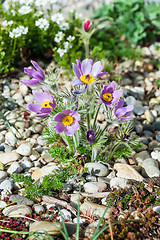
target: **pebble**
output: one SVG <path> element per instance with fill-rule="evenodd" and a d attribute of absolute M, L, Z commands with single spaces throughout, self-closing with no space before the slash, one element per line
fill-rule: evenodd
<path fill-rule="evenodd" d="M 160 206 L 154 206 L 153 209 L 153 211 L 160 214 Z"/>
<path fill-rule="evenodd" d="M 0 190 L 12 190 L 13 186 L 13 183 L 9 180 L 7 179 L 5 180 L 0 183 Z"/>
<path fill-rule="evenodd" d="M 23 169 L 25 169 L 33 167 L 33 163 L 29 161 L 29 160 L 25 158 L 25 160 L 24 158 L 20 164 Z"/>
<path fill-rule="evenodd" d="M 72 222 L 71 212 L 67 211 L 69 210 L 63 209 L 61 211 L 60 209 L 60 214 L 58 218 L 57 216 L 58 221 L 59 219 L 61 223 L 63 220 L 69 220 L 67 221 Z"/>
<path fill-rule="evenodd" d="M 141 163 L 146 159 L 150 157 L 149 153 L 146 151 L 142 151 L 136 154 L 135 155 L 134 157 L 137 163 Z"/>
<path fill-rule="evenodd" d="M 41 179 L 45 176 L 51 173 L 52 173 L 53 170 L 57 169 L 57 166 L 55 164 L 51 164 L 51 163 L 39 169 L 37 169 L 33 172 L 31 177 L 33 178 L 31 179 L 37 180 L 41 178 Z"/>
<path fill-rule="evenodd" d="M 156 139 L 159 143 L 160 141 L 160 133 L 159 131 L 156 135 Z"/>
<path fill-rule="evenodd" d="M 90 174 L 94 176 L 107 176 L 108 172 L 108 170 L 107 166 L 104 165 L 100 163 L 86 163 L 85 166 L 88 170 L 89 174 Z"/>
<path fill-rule="evenodd" d="M 17 152 L 13 151 L 5 153 L 3 153 L 0 155 L 0 159 L 1 161 L 4 165 L 14 161 L 17 161 L 18 160 L 20 156 Z"/>
<path fill-rule="evenodd" d="M 28 199 L 28 198 L 25 197 L 20 195 L 14 194 L 13 194 L 9 197 L 9 201 L 13 203 L 16 203 L 17 205 L 21 204 L 22 205 L 29 205 L 33 204 L 33 201 Z"/>
<path fill-rule="evenodd" d="M 127 164 L 120 163 L 116 163 L 115 165 L 114 163 L 114 168 L 117 172 L 117 177 L 121 177 L 127 179 L 132 179 L 138 181 L 142 181 L 144 180 L 142 176 L 131 166 Z"/>
<path fill-rule="evenodd" d="M 17 162 L 13 162 L 10 166 L 7 171 L 7 173 L 11 175 L 11 174 L 16 173 L 20 173 L 23 169 L 19 163 Z"/>
<path fill-rule="evenodd" d="M 71 191 L 73 188 L 71 184 L 68 184 L 64 183 L 62 189 L 67 192 Z"/>
<path fill-rule="evenodd" d="M 116 178 L 112 178 L 110 181 L 110 188 L 114 189 L 115 187 L 116 189 L 123 188 L 130 188 L 131 186 L 131 182 L 128 180 L 124 178 L 120 177 L 114 177 Z"/>
<path fill-rule="evenodd" d="M 61 224 L 56 222 L 52 223 L 44 221 L 38 221 L 40 222 L 35 222 L 30 224 L 29 232 L 35 232 L 37 231 L 42 232 L 46 232 L 51 235 L 54 236 L 61 235 L 60 231 L 58 229 L 62 230 L 62 226 Z M 28 238 L 31 240 L 31 239 L 35 239 L 34 235 L 33 237 Z"/>
<path fill-rule="evenodd" d="M 142 105 L 138 105 L 134 107 L 133 112 L 137 115 L 142 115 L 143 114 L 145 110 L 143 106 Z"/>
<path fill-rule="evenodd" d="M 39 214 L 45 212 L 45 209 L 42 205 L 38 204 L 34 204 L 33 207 L 36 213 Z"/>
<path fill-rule="evenodd" d="M 107 207 L 94 203 L 88 201 L 84 202 L 80 207 L 80 209 L 84 214 L 86 213 L 90 213 L 90 215 L 95 215 L 101 218 L 103 216 L 104 212 L 107 208 Z M 105 219 L 109 218 L 111 211 L 111 210 L 109 207 L 104 216 L 104 220 Z"/>
<path fill-rule="evenodd" d="M 32 150 L 32 146 L 28 143 L 22 143 L 16 150 L 16 152 L 23 156 L 29 156 L 30 155 Z"/>
<path fill-rule="evenodd" d="M 154 151 L 151 152 L 151 157 L 154 159 L 159 161 L 160 163 L 160 148 L 155 148 Z"/>
<path fill-rule="evenodd" d="M 9 206 L 5 208 L 2 212 L 5 216 L 14 217 L 21 217 L 21 215 L 24 216 L 29 214 L 32 213 L 32 209 L 30 207 L 23 204 L 19 204 L 17 205 Z"/>
<path fill-rule="evenodd" d="M 144 112 L 144 115 L 148 123 L 153 123 L 155 119 L 151 111 L 147 110 Z"/>
<path fill-rule="evenodd" d="M 142 166 L 142 175 L 145 177 L 160 177 L 160 172 L 157 161 L 152 158 L 147 158 L 147 159 L 143 161 Z"/>
<path fill-rule="evenodd" d="M 7 173 L 5 171 L 1 171 L 0 169 L 0 180 L 5 179 L 7 177 Z"/>
<path fill-rule="evenodd" d="M 83 185 L 85 192 L 89 193 L 104 192 L 106 190 L 107 186 L 108 185 L 103 182 L 88 182 Z"/>
<path fill-rule="evenodd" d="M 36 150 L 32 150 L 30 157 L 30 160 L 33 161 L 37 160 L 40 156 L 40 155 Z"/>
<path fill-rule="evenodd" d="M 5 208 L 7 205 L 8 204 L 4 201 L 0 201 L 0 209 Z"/>

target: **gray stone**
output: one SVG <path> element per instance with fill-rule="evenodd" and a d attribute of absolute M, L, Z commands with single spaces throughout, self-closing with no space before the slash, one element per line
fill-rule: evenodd
<path fill-rule="evenodd" d="M 20 195 L 12 194 L 9 199 L 10 202 L 15 203 L 18 205 L 20 204 L 23 205 L 30 205 L 34 203 L 33 201 L 28 199 L 25 197 Z"/>
<path fill-rule="evenodd" d="M 160 214 L 160 206 L 154 206 L 153 209 L 153 211 Z"/>
<path fill-rule="evenodd" d="M 2 212 L 5 216 L 13 217 L 17 217 L 26 216 L 24 215 L 28 214 L 32 213 L 32 209 L 30 207 L 23 204 L 18 204 L 20 205 L 9 206 L 5 208 Z"/>
<path fill-rule="evenodd" d="M 37 214 L 45 212 L 45 210 L 43 206 L 39 204 L 34 204 L 33 207 L 34 209 Z"/>
<path fill-rule="evenodd" d="M 148 139 L 145 137 L 141 137 L 140 136 L 139 141 L 146 145 L 150 144 L 149 143 Z"/>
<path fill-rule="evenodd" d="M 0 209 L 5 208 L 7 205 L 8 204 L 4 201 L 0 201 Z"/>
<path fill-rule="evenodd" d="M 73 187 L 71 186 L 73 185 L 64 183 L 62 189 L 67 192 L 71 191 Z"/>
<path fill-rule="evenodd" d="M 144 136 L 149 136 L 153 135 L 153 132 L 148 130 L 144 130 L 144 132 L 143 130 Z"/>
<path fill-rule="evenodd" d="M 61 224 L 56 222 L 52 223 L 43 221 L 38 221 L 40 222 L 35 222 L 30 224 L 29 232 L 36 232 L 43 233 L 47 232 L 49 234 L 53 236 L 61 235 L 60 231 L 57 229 L 63 230 L 62 226 Z M 33 237 L 28 238 L 31 240 L 31 239 L 35 239 L 34 235 Z M 48 235 L 44 236 L 47 237 L 47 236 Z"/>
<path fill-rule="evenodd" d="M 160 171 L 158 165 L 158 163 L 152 158 L 147 158 L 147 159 L 143 161 L 142 166 L 142 175 L 145 177 L 159 177 L 160 175 Z"/>
<path fill-rule="evenodd" d="M 5 142 L 9 145 L 14 147 L 16 145 L 17 141 L 17 140 L 15 136 L 12 132 L 7 132 L 5 136 Z"/>
<path fill-rule="evenodd" d="M 11 174 L 16 173 L 20 173 L 23 169 L 19 163 L 17 162 L 13 162 L 10 166 L 7 171 L 7 173 L 11 175 Z"/>
<path fill-rule="evenodd" d="M 0 183 L 0 190 L 12 190 L 13 186 L 13 183 L 9 180 L 8 179 L 4 180 L 4 181 Z"/>
<path fill-rule="evenodd" d="M 86 181 L 91 182 L 96 182 L 97 180 L 96 176 L 88 175 L 86 177 Z"/>
<path fill-rule="evenodd" d="M 126 101 L 127 105 L 131 105 L 136 106 L 136 104 L 137 100 L 132 96 L 128 96 L 127 98 L 126 96 Z"/>
<path fill-rule="evenodd" d="M 144 115 L 146 119 L 148 122 L 149 123 L 153 123 L 154 121 L 154 117 L 151 111 L 147 110 L 144 112 Z"/>
<path fill-rule="evenodd" d="M 32 152 L 30 156 L 30 160 L 33 161 L 37 160 L 40 156 L 40 155 L 36 150 L 32 150 Z"/>
<path fill-rule="evenodd" d="M 151 152 L 151 157 L 154 159 L 159 161 L 160 163 L 160 148 L 155 148 L 154 151 Z"/>
<path fill-rule="evenodd" d="M 104 165 L 100 163 L 86 163 L 85 166 L 87 169 L 88 167 L 88 171 L 91 175 L 96 176 L 107 176 L 108 172 L 108 170 L 107 166 Z"/>
<path fill-rule="evenodd" d="M 114 189 L 115 187 L 116 189 L 123 188 L 130 188 L 131 186 L 131 182 L 127 179 L 120 177 L 114 177 L 116 178 L 112 178 L 110 182 L 110 188 Z"/>
<path fill-rule="evenodd" d="M 16 150 L 16 152 L 23 156 L 29 156 L 30 155 L 32 150 L 32 146 L 28 143 L 22 143 Z"/>
<path fill-rule="evenodd" d="M 134 156 L 137 163 L 141 163 L 146 159 L 150 157 L 149 153 L 146 151 L 142 151 L 136 154 L 134 155 L 136 156 Z"/>
<path fill-rule="evenodd" d="M 0 169 L 0 180 L 5 179 L 7 177 L 7 173 L 5 171 L 1 171 Z"/>
<path fill-rule="evenodd" d="M 134 107 L 133 112 L 137 115 L 142 115 L 143 114 L 145 110 L 143 106 L 139 105 L 138 105 Z"/>
<path fill-rule="evenodd" d="M 135 129 L 137 133 L 142 133 L 143 129 L 143 128 L 142 124 L 138 123 L 137 125 L 136 123 Z"/>
<path fill-rule="evenodd" d="M 153 123 L 153 124 L 155 128 L 155 130 L 160 131 L 160 121 L 157 121 Z"/>
<path fill-rule="evenodd" d="M 103 182 L 88 182 L 83 185 L 85 192 L 89 193 L 102 192 L 106 190 L 107 186 L 108 185 Z"/>
<path fill-rule="evenodd" d="M 25 169 L 33 167 L 33 163 L 26 159 L 24 159 L 20 164 L 23 169 Z"/>
<path fill-rule="evenodd" d="M 150 142 L 149 145 L 149 150 L 154 150 L 156 148 L 160 147 L 160 143 L 156 140 L 154 140 Z"/>
<path fill-rule="evenodd" d="M 106 210 L 107 208 L 107 207 L 97 204 L 87 201 L 85 202 L 80 206 L 80 210 L 85 214 L 85 213 L 89 213 L 89 211 L 91 215 L 95 215 L 101 218 L 103 216 L 104 212 L 105 211 L 106 211 L 105 215 L 104 214 L 104 219 L 110 218 L 109 217 L 111 213 L 111 209 L 109 207 L 107 211 Z"/>
<path fill-rule="evenodd" d="M 70 222 L 72 222 L 71 212 L 65 209 L 61 209 L 63 210 L 60 210 L 61 215 L 58 217 L 57 216 L 58 221 L 59 219 L 61 223 L 62 221 L 64 220 L 62 219 L 67 220 Z"/>
<path fill-rule="evenodd" d="M 45 138 L 43 136 L 39 136 L 37 139 L 37 143 L 42 146 L 46 145 L 45 146 L 47 145 L 47 140 L 42 139 Z"/>
<path fill-rule="evenodd" d="M 156 139 L 159 143 L 160 141 L 160 133 L 159 131 L 156 135 Z"/>

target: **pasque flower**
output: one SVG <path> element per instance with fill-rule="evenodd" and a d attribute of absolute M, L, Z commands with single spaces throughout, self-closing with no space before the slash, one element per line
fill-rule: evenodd
<path fill-rule="evenodd" d="M 126 134 L 124 133 L 122 137 L 123 142 L 124 141 L 128 141 L 131 136 L 132 135 Z"/>
<path fill-rule="evenodd" d="M 85 22 L 84 23 L 83 25 L 85 32 L 89 32 L 92 26 L 92 21 L 89 21 L 89 20 Z"/>
<path fill-rule="evenodd" d="M 119 98 L 121 97 L 122 93 L 120 90 L 115 90 L 116 83 L 114 82 L 112 83 L 108 86 L 104 86 L 104 87 L 100 96 L 101 101 L 106 105 L 111 106 L 117 102 L 118 102 Z"/>
<path fill-rule="evenodd" d="M 74 113 L 71 109 L 67 109 L 62 112 L 63 113 L 59 113 L 55 116 L 54 120 L 59 123 L 56 125 L 56 129 L 58 133 L 63 133 L 61 132 L 65 131 L 65 134 L 70 136 L 74 134 L 75 132 L 75 131 L 79 129 L 79 125 L 78 121 L 80 121 L 80 116 L 75 110 Z"/>
<path fill-rule="evenodd" d="M 39 83 L 44 80 L 45 76 L 43 71 L 39 65 L 34 61 L 31 60 L 32 65 L 36 68 L 34 69 L 24 68 L 24 72 L 33 78 L 30 80 L 23 80 L 21 81 L 24 85 L 31 86 Z"/>
<path fill-rule="evenodd" d="M 33 112 L 37 113 L 39 114 L 34 116 L 41 117 L 45 117 L 49 115 L 54 109 L 56 107 L 56 103 L 55 100 L 49 91 L 45 88 L 44 87 L 42 92 L 35 90 L 32 91 L 32 92 L 34 96 L 34 100 L 40 103 L 38 104 L 29 104 L 27 105 L 27 109 Z"/>
<path fill-rule="evenodd" d="M 121 98 L 117 104 L 114 111 L 115 116 L 119 119 L 124 120 L 129 120 L 135 118 L 135 117 L 130 115 L 130 114 L 132 111 L 134 107 L 132 106 L 134 105 L 129 105 L 125 107 L 123 107 L 124 103 L 124 98 Z"/>
<path fill-rule="evenodd" d="M 87 136 L 86 136 L 89 143 L 94 143 L 96 140 L 95 135 L 93 130 L 88 130 L 87 132 Z"/>
<path fill-rule="evenodd" d="M 76 60 L 77 64 L 73 63 L 73 70 L 77 78 L 72 81 L 72 85 L 74 86 L 79 85 L 85 85 L 85 86 L 84 90 L 78 91 L 78 90 L 73 93 L 78 94 L 79 94 L 86 91 L 88 83 L 89 84 L 96 80 L 94 79 L 104 74 L 107 74 L 107 72 L 102 72 L 103 66 L 100 61 L 98 61 L 93 64 L 93 60 L 91 59 L 86 59 L 82 61 L 82 63 L 78 60 Z"/>

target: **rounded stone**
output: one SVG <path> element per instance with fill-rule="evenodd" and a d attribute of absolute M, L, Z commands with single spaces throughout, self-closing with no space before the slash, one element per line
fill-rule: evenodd
<path fill-rule="evenodd" d="M 107 176 L 108 172 L 109 172 L 108 167 L 100 163 L 87 163 L 86 162 L 85 167 L 88 168 L 89 175 L 90 174 L 94 176 Z"/>
<path fill-rule="evenodd" d="M 157 161 L 152 158 L 147 158 L 147 159 L 143 161 L 142 166 L 142 175 L 145 177 L 160 177 L 160 172 Z"/>
<path fill-rule="evenodd" d="M 150 157 L 149 153 L 146 151 L 142 151 L 136 154 L 134 155 L 136 156 L 134 156 L 137 163 L 141 163 L 146 159 Z"/>
<path fill-rule="evenodd" d="M 42 213 L 45 211 L 44 207 L 42 205 L 38 204 L 34 204 L 33 207 L 35 211 L 37 214 Z"/>
<path fill-rule="evenodd" d="M 124 188 L 130 188 L 131 186 L 131 182 L 127 179 L 120 177 L 114 177 L 116 178 L 112 178 L 110 182 L 110 188 L 117 188 L 115 189 Z"/>
<path fill-rule="evenodd" d="M 139 106 L 135 106 L 133 110 L 133 112 L 137 115 L 142 115 L 143 114 L 145 109 L 144 108 L 143 106 L 137 105 Z"/>
<path fill-rule="evenodd" d="M 5 208 L 2 212 L 5 216 L 8 215 L 6 216 L 13 217 L 17 217 L 15 216 L 19 217 L 18 216 L 20 217 L 21 215 L 25 216 L 23 215 L 27 215 L 31 213 L 32 213 L 32 209 L 30 207 L 23 204 L 18 204 L 20 205 L 9 206 Z"/>
<path fill-rule="evenodd" d="M 153 112 L 151 112 L 148 110 L 147 109 L 144 113 L 144 115 L 146 119 L 148 122 L 149 123 L 153 123 L 154 121 L 154 117 L 152 113 Z"/>
<path fill-rule="evenodd" d="M 0 209 L 5 208 L 7 205 L 8 204 L 4 201 L 0 201 Z"/>
<path fill-rule="evenodd" d="M 24 159 L 20 164 L 23 169 L 25 169 L 33 167 L 33 163 L 28 160 L 29 159 Z"/>
<path fill-rule="evenodd" d="M 16 152 L 23 156 L 29 156 L 31 154 L 32 148 L 30 144 L 26 143 L 22 143 L 16 150 Z"/>
<path fill-rule="evenodd" d="M 90 193 L 102 192 L 106 190 L 107 186 L 107 184 L 103 182 L 88 182 L 83 185 L 85 192 Z"/>
<path fill-rule="evenodd" d="M 13 162 L 10 166 L 7 171 L 7 173 L 11 175 L 11 174 L 16 173 L 20 173 L 23 169 L 19 163 L 17 162 Z"/>
<path fill-rule="evenodd" d="M 14 151 L 10 152 L 2 153 L 0 156 L 0 160 L 4 165 L 11 162 L 15 161 L 19 159 L 20 155 Z"/>
<path fill-rule="evenodd" d="M 160 133 L 159 131 L 156 135 L 156 139 L 159 143 L 160 141 Z"/>
<path fill-rule="evenodd" d="M 0 180 L 5 179 L 7 177 L 7 173 L 5 171 L 1 171 L 0 169 Z"/>
<path fill-rule="evenodd" d="M 12 190 L 13 186 L 13 183 L 9 180 L 8 179 L 4 180 L 3 182 L 1 182 L 0 186 L 0 190 Z"/>

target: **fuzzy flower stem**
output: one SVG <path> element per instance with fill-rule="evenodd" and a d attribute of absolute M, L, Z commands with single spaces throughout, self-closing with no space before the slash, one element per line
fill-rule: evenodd
<path fill-rule="evenodd" d="M 89 39 L 85 39 L 84 43 L 85 47 L 85 54 L 86 58 L 89 58 Z"/>
<path fill-rule="evenodd" d="M 75 150 L 76 150 L 78 146 L 77 139 L 75 135 L 71 136 L 73 137 L 74 147 L 75 145 Z"/>
<path fill-rule="evenodd" d="M 93 164 L 94 160 L 96 162 L 97 153 L 97 149 L 93 144 L 92 147 L 92 154 L 91 161 Z"/>

